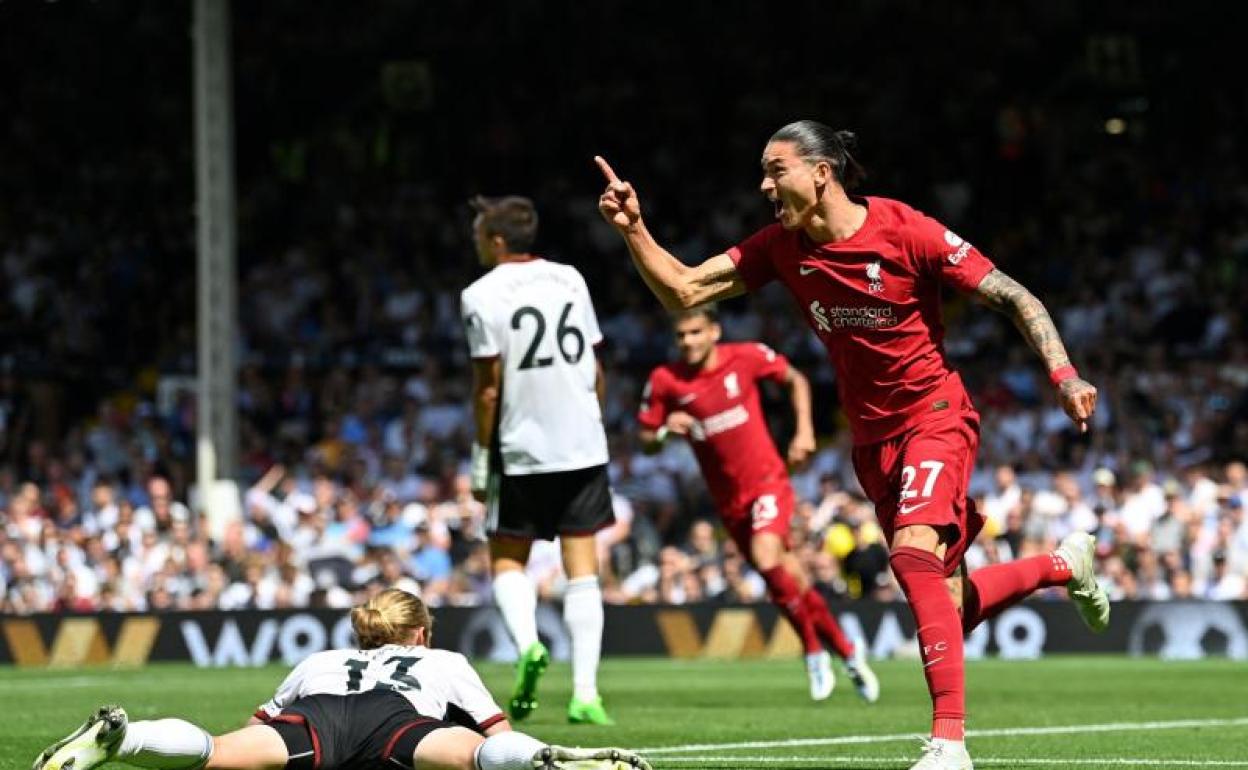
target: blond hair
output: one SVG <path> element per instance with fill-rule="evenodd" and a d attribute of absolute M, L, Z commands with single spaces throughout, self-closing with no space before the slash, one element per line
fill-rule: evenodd
<path fill-rule="evenodd" d="M 419 628 L 425 628 L 427 644 L 431 638 L 433 621 L 428 609 L 420 598 L 402 589 L 391 588 L 382 591 L 363 604 L 353 608 L 351 614 L 352 625 L 358 640 L 360 649 L 374 649 L 389 644 L 409 644 L 413 630 Z"/>

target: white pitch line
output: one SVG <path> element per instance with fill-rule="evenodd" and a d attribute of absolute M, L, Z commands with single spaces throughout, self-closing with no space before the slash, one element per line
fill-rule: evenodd
<path fill-rule="evenodd" d="M 976 766 L 1086 766 L 1091 765 L 1141 767 L 1149 766 L 1166 767 L 1248 767 L 1248 761 L 1234 760 L 1205 760 L 1114 757 L 1067 759 L 1003 758 L 999 757 L 991 758 L 975 757 Z M 675 757 L 662 759 L 662 765 L 683 764 L 720 763 L 780 764 L 807 763 L 814 764 L 841 763 L 890 765 L 910 763 L 914 760 L 913 756 L 892 758 L 861 756 L 707 756 L 703 757 Z"/>
<path fill-rule="evenodd" d="M 968 738 L 981 737 L 1003 737 L 1139 731 L 1148 730 L 1248 726 L 1248 717 L 1228 719 L 1198 719 L 1144 722 L 1127 722 L 1041 727 L 1026 727 L 968 730 L 966 734 Z M 894 734 L 840 736 L 825 738 L 810 738 L 713 744 L 694 744 L 638 749 L 639 753 L 659 755 L 709 751 L 860 744 L 867 744 L 917 740 L 920 736 L 915 733 L 898 733 Z"/>

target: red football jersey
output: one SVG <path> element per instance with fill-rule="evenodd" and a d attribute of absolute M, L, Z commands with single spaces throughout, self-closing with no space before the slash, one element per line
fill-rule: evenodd
<path fill-rule="evenodd" d="M 755 290 L 772 281 L 781 280 L 796 298 L 809 323 L 826 347 L 838 376 L 838 390 L 856 444 L 871 444 L 898 434 L 944 409 L 957 409 L 970 403 L 960 379 L 947 361 L 943 347 L 944 328 L 941 318 L 941 283 L 971 293 L 995 266 L 982 253 L 935 220 L 894 199 L 871 197 L 855 199 L 869 207 L 865 223 L 853 236 L 841 242 L 814 244 L 803 231 L 785 231 L 778 223 L 766 227 L 728 251 L 749 290 Z"/>
<path fill-rule="evenodd" d="M 763 416 L 757 383 L 764 378 L 783 383 L 789 367 L 786 358 L 760 343 L 725 343 L 717 346 L 716 367 L 708 370 L 695 370 L 682 362 L 662 365 L 652 370 L 643 395 L 638 421 L 645 428 L 656 429 L 665 423 L 669 413 L 682 410 L 697 419 L 689 438 L 713 499 L 722 512 L 726 514 L 753 501 L 761 489 L 782 480 L 787 481 L 787 469 L 776 448 Z"/>

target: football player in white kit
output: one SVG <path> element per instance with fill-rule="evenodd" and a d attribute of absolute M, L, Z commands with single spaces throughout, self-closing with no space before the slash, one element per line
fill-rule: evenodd
<path fill-rule="evenodd" d="M 262 705 L 244 728 L 216 737 L 182 718 L 130 722 L 120 706 L 103 706 L 76 731 L 46 749 L 34 763 L 34 770 L 90 770 L 110 761 L 138 767 L 177 770 L 367 770 L 393 765 L 414 770 L 649 770 L 648 764 L 638 755 L 618 749 L 569 749 L 547 745 L 523 733 L 514 732 L 474 670 L 460 653 L 428 648 L 433 620 L 420 598 L 399 589 L 387 589 L 351 612 L 360 648 L 331 650 L 311 655 L 293 669 L 270 700 Z"/>
<path fill-rule="evenodd" d="M 523 572 L 533 540 L 559 538 L 567 581 L 563 613 L 571 638 L 574 689 L 567 716 L 572 723 L 611 724 L 597 689 L 603 618 L 594 533 L 614 523 L 607 473 L 607 441 L 602 422 L 603 371 L 593 350 L 603 339 L 584 278 L 574 267 L 545 260 L 531 253 L 539 221 L 532 201 L 512 195 L 504 198 L 475 198 L 474 241 L 480 262 L 490 270 L 461 293 L 461 308 L 473 364 L 473 398 L 476 435 L 472 461 L 473 492 L 487 502 L 494 598 L 520 653 L 515 689 L 508 705 L 512 719 L 523 719 L 537 706 L 536 685 L 550 658 L 536 631 L 536 589 Z"/>

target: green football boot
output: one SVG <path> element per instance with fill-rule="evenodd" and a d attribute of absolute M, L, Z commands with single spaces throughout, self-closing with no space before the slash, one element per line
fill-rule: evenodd
<path fill-rule="evenodd" d="M 550 657 L 547 649 L 540 641 L 534 643 L 524 650 L 517 664 L 517 675 L 512 697 L 509 703 L 509 716 L 516 721 L 520 721 L 528 717 L 538 706 L 536 695 L 538 681 L 549 665 Z"/>
<path fill-rule="evenodd" d="M 585 700 L 573 697 L 568 706 L 568 722 L 575 724 L 590 724 L 608 726 L 616 724 L 606 712 L 601 697 L 598 696 L 591 700 Z"/>

